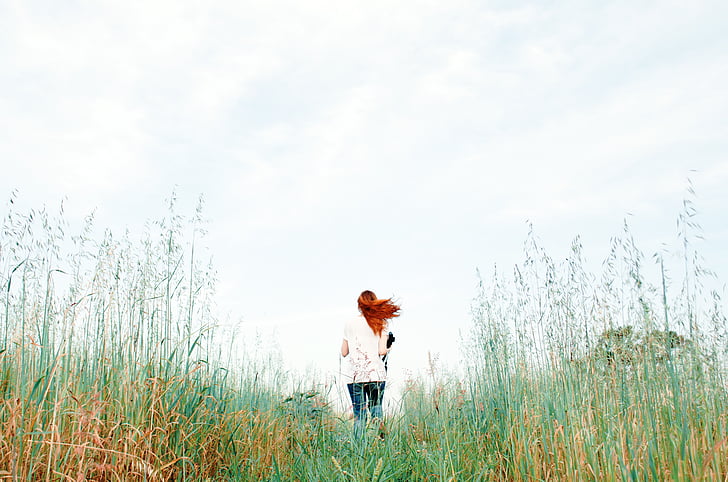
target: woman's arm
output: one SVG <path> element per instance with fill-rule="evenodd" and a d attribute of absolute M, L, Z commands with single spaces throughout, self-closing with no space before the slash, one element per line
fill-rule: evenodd
<path fill-rule="evenodd" d="M 349 350 L 348 341 L 345 339 L 343 339 L 341 347 L 341 354 L 344 358 L 345 357 L 349 354 Z"/>
<path fill-rule="evenodd" d="M 379 355 L 382 356 L 386 355 L 389 351 L 387 347 L 388 331 L 387 329 L 383 329 L 380 336 L 378 344 L 378 347 Z"/>

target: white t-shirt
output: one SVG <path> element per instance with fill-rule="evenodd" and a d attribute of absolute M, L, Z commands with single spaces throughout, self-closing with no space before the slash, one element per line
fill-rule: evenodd
<path fill-rule="evenodd" d="M 344 332 L 344 339 L 348 342 L 349 354 L 345 359 L 348 363 L 348 370 L 344 372 L 344 376 L 348 378 L 348 383 L 356 382 L 386 381 L 386 372 L 384 363 L 379 355 L 379 337 L 371 329 L 362 315 L 349 320 L 345 325 Z"/>

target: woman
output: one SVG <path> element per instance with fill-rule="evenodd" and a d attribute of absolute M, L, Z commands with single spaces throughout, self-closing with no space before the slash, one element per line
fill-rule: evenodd
<path fill-rule="evenodd" d="M 389 299 L 378 299 L 373 292 L 368 290 L 362 292 L 358 299 L 359 316 L 348 321 L 345 326 L 344 337 L 341 348 L 341 355 L 349 359 L 351 382 L 347 384 L 352 403 L 355 422 L 355 433 L 361 435 L 367 419 L 366 408 L 373 417 L 382 419 L 382 402 L 386 378 L 386 369 L 382 357 L 388 353 L 388 320 L 398 316 L 400 308 Z"/>

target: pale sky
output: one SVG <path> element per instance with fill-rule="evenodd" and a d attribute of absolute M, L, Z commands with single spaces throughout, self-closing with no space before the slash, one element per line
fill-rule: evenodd
<path fill-rule="evenodd" d="M 725 1 L 635 2 L 372 1 L 368 2 L 130 1 L 61 2 L 0 0 L 0 197 L 17 188 L 23 207 L 55 206 L 65 197 L 68 216 L 74 223 L 96 208 L 98 226 L 141 231 L 144 222 L 164 215 L 166 199 L 176 185 L 182 213 L 191 215 L 198 195 L 205 195 L 209 234 L 205 241 L 219 274 L 218 309 L 222 319 L 275 334 L 288 366 L 334 371 L 344 318 L 356 315 L 355 299 L 364 288 L 400 300 L 404 313 L 394 326 L 398 339 L 391 363 L 397 373 L 422 367 L 429 349 L 446 364 L 456 364 L 458 331 L 468 327 L 478 268 L 489 273 L 495 263 L 507 272 L 520 258 L 529 220 L 553 257 L 565 257 L 572 237 L 582 235 L 586 257 L 598 267 L 626 217 L 647 255 L 676 239 L 675 221 L 690 177 L 706 239 L 701 249 L 708 265 L 726 280 L 728 149 L 728 5 Z"/>

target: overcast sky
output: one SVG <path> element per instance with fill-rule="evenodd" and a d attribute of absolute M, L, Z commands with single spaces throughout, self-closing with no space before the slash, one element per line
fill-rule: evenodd
<path fill-rule="evenodd" d="M 396 323 L 399 351 L 391 361 L 400 370 L 421 367 L 428 350 L 439 353 L 443 362 L 456 364 L 458 330 L 468 326 L 477 268 L 508 267 L 520 260 L 529 220 L 553 257 L 566 257 L 572 237 L 582 235 L 586 257 L 597 265 L 606 256 L 609 240 L 628 218 L 640 246 L 649 254 L 676 238 L 675 221 L 691 177 L 706 238 L 702 251 L 709 265 L 726 280 L 728 149 L 728 3 L 723 1 L 651 2 L 371 1 L 367 2 L 131 1 L 58 2 L 0 0 L 0 196 L 8 197 L 14 188 L 26 207 L 56 206 L 63 197 L 72 222 L 96 209 L 99 226 L 140 231 L 144 221 L 164 215 L 166 199 L 176 185 L 181 207 L 191 214 L 198 195 L 205 195 L 209 252 L 220 275 L 218 305 L 222 318 L 274 332 L 289 366 L 334 369 L 344 318 L 356 314 L 355 299 L 364 288 L 400 300 L 404 314 Z"/>

